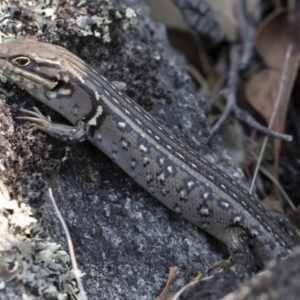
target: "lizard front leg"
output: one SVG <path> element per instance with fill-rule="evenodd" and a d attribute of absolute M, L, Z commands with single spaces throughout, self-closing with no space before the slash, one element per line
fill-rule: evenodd
<path fill-rule="evenodd" d="M 16 118 L 32 122 L 35 127 L 40 130 L 48 134 L 53 137 L 62 141 L 71 143 L 82 142 L 88 138 L 90 129 L 89 124 L 79 121 L 76 126 L 70 126 L 62 124 L 54 123 L 49 119 L 42 114 L 38 108 L 33 107 L 34 111 L 24 109 L 20 109 L 21 112 L 27 114 L 27 116 L 21 116 Z"/>

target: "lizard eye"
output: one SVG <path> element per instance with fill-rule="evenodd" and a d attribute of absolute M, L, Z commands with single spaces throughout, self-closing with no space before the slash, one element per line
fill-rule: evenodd
<path fill-rule="evenodd" d="M 28 57 L 24 56 L 16 58 L 12 61 L 14 62 L 18 65 L 22 67 L 25 67 L 29 65 L 31 61 Z"/>

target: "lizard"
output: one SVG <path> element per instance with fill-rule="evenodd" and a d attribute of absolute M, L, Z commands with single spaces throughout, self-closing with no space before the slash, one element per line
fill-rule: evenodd
<path fill-rule="evenodd" d="M 255 266 L 263 266 L 272 258 L 285 258 L 300 241 L 299 236 L 290 224 L 285 230 L 270 213 L 250 194 L 229 176 L 179 140 L 146 111 L 81 59 L 64 48 L 48 43 L 39 42 L 31 38 L 20 38 L 0 45 L 0 71 L 4 76 L 24 89 L 35 98 L 65 117 L 73 125 L 54 124 L 35 107 L 33 111 L 21 109 L 26 115 L 18 118 L 32 122 L 39 129 L 63 141 L 77 142 L 87 140 L 102 151 L 139 184 L 163 204 L 189 221 L 224 243 L 228 248 L 232 263 L 244 265 L 248 270 L 254 270 Z"/>

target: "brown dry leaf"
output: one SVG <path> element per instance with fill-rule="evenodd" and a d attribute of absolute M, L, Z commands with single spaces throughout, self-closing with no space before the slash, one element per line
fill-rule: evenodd
<path fill-rule="evenodd" d="M 300 19 L 298 16 L 289 14 L 287 9 L 281 9 L 271 14 L 262 22 L 257 30 L 254 42 L 254 46 L 264 61 L 267 66 L 273 69 L 277 69 L 282 70 L 287 49 L 291 43 L 293 47 L 292 54 L 290 61 L 292 65 L 297 62 L 300 49 L 300 37 L 299 33 L 300 23 Z"/>
<path fill-rule="evenodd" d="M 164 23 L 167 27 L 181 30 L 185 32 L 187 31 L 191 31 L 191 30 L 184 20 L 178 8 L 173 4 L 171 0 L 145 0 L 146 4 L 150 7 L 152 16 L 155 21 L 158 22 Z"/>
<path fill-rule="evenodd" d="M 273 13 L 263 21 L 257 31 L 254 44 L 256 49 L 263 59 L 265 63 L 269 68 L 261 71 L 257 73 L 247 82 L 245 92 L 248 100 L 265 119 L 269 125 L 269 122 L 275 106 L 276 99 L 280 84 L 280 80 L 284 79 L 283 86 L 283 92 L 273 125 L 272 129 L 280 132 L 284 132 L 287 111 L 292 88 L 294 84 L 295 78 L 298 68 L 300 53 L 300 34 L 299 36 L 300 20 L 296 16 L 288 13 L 287 9 L 282 9 Z M 274 170 L 276 179 L 278 176 L 279 155 L 281 146 L 281 141 L 275 138 L 274 143 Z M 283 75 L 283 68 L 286 58 L 287 48 L 292 46 L 291 55 L 287 62 L 287 69 Z"/>
<path fill-rule="evenodd" d="M 218 21 L 219 21 L 221 27 L 226 34 L 227 38 L 227 39 L 231 41 L 236 40 L 237 36 L 237 21 L 234 15 L 234 6 L 236 2 L 236 0 L 208 0 L 207 2 L 210 4 Z"/>
<path fill-rule="evenodd" d="M 285 9 L 274 13 L 265 20 L 261 24 L 257 31 L 255 39 L 255 47 L 269 68 L 254 75 L 246 84 L 246 95 L 248 100 L 264 117 L 269 124 L 274 107 L 277 94 L 282 74 L 287 50 L 290 45 L 292 45 L 292 52 L 288 62 L 287 70 L 285 75 L 284 90 L 283 95 L 276 119 L 274 123 L 273 129 L 282 132 L 284 129 L 286 116 L 291 90 L 294 84 L 295 76 L 298 68 L 300 49 L 300 37 L 299 33 L 300 23 L 300 19 L 290 16 Z"/>
<path fill-rule="evenodd" d="M 281 76 L 282 75 L 280 70 L 272 69 L 264 69 L 254 74 L 247 83 L 246 88 L 246 96 L 248 100 L 252 105 L 265 119 L 268 124 L 274 109 L 278 88 Z M 272 129 L 277 130 L 275 131 L 283 132 L 285 125 L 287 107 L 286 102 L 281 101 L 278 108 L 278 112 L 274 121 Z M 283 98 L 284 100 L 290 96 L 290 88 L 288 84 L 284 85 Z"/>
<path fill-rule="evenodd" d="M 287 218 L 289 219 L 292 224 L 298 228 L 298 232 L 300 228 L 300 206 L 298 206 L 297 210 L 295 212 L 289 213 L 287 214 Z"/>
<path fill-rule="evenodd" d="M 281 203 L 278 200 L 276 196 L 271 194 L 272 195 L 270 195 L 264 199 L 263 200 L 261 203 L 265 209 L 269 212 L 279 213 L 280 214 L 284 215 L 284 211 L 283 211 Z"/>

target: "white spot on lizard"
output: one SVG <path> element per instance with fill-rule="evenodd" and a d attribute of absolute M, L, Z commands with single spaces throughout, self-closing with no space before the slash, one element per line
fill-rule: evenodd
<path fill-rule="evenodd" d="M 141 151 L 146 152 L 147 152 L 148 148 L 146 146 L 142 145 L 139 146 L 141 147 L 139 147 Z"/>
<path fill-rule="evenodd" d="M 190 189 L 194 184 L 194 182 L 193 181 L 189 181 L 187 184 Z"/>
<path fill-rule="evenodd" d="M 100 96 L 98 92 L 96 91 L 94 92 L 96 100 L 99 100 L 100 98 Z"/>
<path fill-rule="evenodd" d="M 209 209 L 207 208 L 201 208 L 200 211 L 201 216 L 202 215 L 207 215 L 205 216 L 209 215 Z"/>
<path fill-rule="evenodd" d="M 70 95 L 71 94 L 71 90 L 66 88 L 60 88 L 62 89 L 58 89 L 60 90 L 58 91 L 60 95 Z"/>
<path fill-rule="evenodd" d="M 165 177 L 163 172 L 162 175 L 161 173 L 158 177 L 157 175 L 157 179 L 161 181 L 165 181 Z"/>
<path fill-rule="evenodd" d="M 126 127 L 126 123 L 124 122 L 119 122 L 118 125 L 119 128 L 124 129 Z"/>
<path fill-rule="evenodd" d="M 237 216 L 233 218 L 233 222 L 235 223 L 239 223 L 241 221 L 241 217 L 239 216 Z"/>
<path fill-rule="evenodd" d="M 102 106 L 97 106 L 96 112 L 94 116 L 89 120 L 88 124 L 91 125 L 95 125 L 96 127 L 97 123 L 97 118 L 103 113 L 103 109 Z"/>

